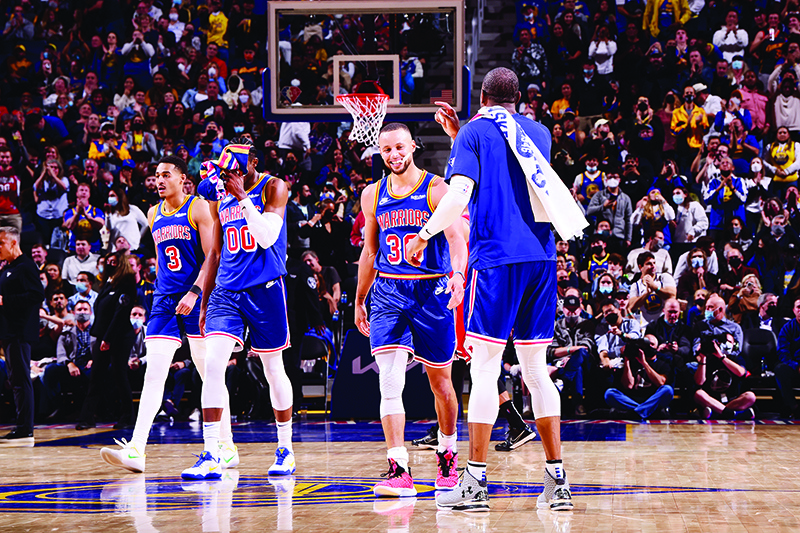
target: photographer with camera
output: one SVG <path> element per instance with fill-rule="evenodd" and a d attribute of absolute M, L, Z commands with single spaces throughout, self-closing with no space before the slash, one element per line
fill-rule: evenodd
<path fill-rule="evenodd" d="M 673 369 L 682 368 L 689 359 L 692 353 L 692 337 L 690 328 L 685 321 L 680 320 L 681 311 L 680 304 L 676 298 L 670 298 L 664 304 L 663 315 L 646 327 L 646 334 L 657 339 L 656 350 L 661 359 L 669 363 Z"/>
<path fill-rule="evenodd" d="M 632 412 L 644 421 L 660 410 L 666 410 L 674 396 L 673 387 L 667 382 L 671 381 L 672 370 L 670 364 L 658 356 L 656 349 L 659 342 L 654 335 L 646 335 L 644 339 L 628 340 L 622 350 L 623 370 L 617 374 L 617 388 L 609 388 L 604 395 L 606 403 L 613 409 L 617 409 L 626 414 Z"/>
<path fill-rule="evenodd" d="M 582 310 L 580 299 L 574 295 L 569 295 L 563 301 L 563 317 L 556 320 L 553 339 L 547 350 L 547 364 L 558 369 L 550 376 L 554 379 L 559 378 L 566 384 L 562 392 L 567 391 L 572 393 L 574 411 L 576 416 L 582 416 L 586 414 L 584 407 L 584 380 L 594 359 L 593 354 L 595 347 L 593 335 L 578 326 L 586 320 L 581 317 Z"/>
<path fill-rule="evenodd" d="M 657 274 L 655 256 L 649 251 L 641 252 L 636 260 L 641 276 L 631 287 L 629 293 L 630 297 L 627 308 L 633 313 L 638 313 L 642 321 L 648 324 L 655 321 L 662 315 L 664 302 L 670 298 L 675 298 L 677 291 L 675 281 L 669 273 L 665 272 Z"/>
<path fill-rule="evenodd" d="M 623 318 L 618 302 L 613 299 L 606 299 L 601 306 L 602 315 L 595 318 L 603 318 L 596 328 L 594 338 L 600 360 L 601 367 L 612 369 L 621 368 L 623 364 L 621 357 L 623 347 L 626 340 L 641 338 L 641 329 L 638 320 Z"/>
<path fill-rule="evenodd" d="M 701 409 L 701 419 L 708 419 L 715 413 L 723 418 L 753 419 L 755 415 L 751 406 L 756 402 L 756 396 L 752 391 L 742 392 L 742 379 L 747 373 L 740 351 L 743 339 L 742 331 L 739 325 L 725 318 L 726 306 L 721 296 L 713 295 L 707 299 L 704 312 L 705 320 L 700 324 L 699 334 L 695 336 L 693 349 L 697 359 L 697 363 L 691 363 L 687 366 L 696 366 L 694 373 L 694 381 L 698 389 L 694 395 L 694 399 Z"/>

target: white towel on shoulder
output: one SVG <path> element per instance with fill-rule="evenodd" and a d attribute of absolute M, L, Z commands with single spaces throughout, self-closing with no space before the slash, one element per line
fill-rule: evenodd
<path fill-rule="evenodd" d="M 482 107 L 472 120 L 483 118 L 493 120 L 503 135 L 525 174 L 533 213 L 537 222 L 551 222 L 562 239 L 566 240 L 583 235 L 583 231 L 589 224 L 580 208 L 575 201 L 571 193 L 543 155 L 527 134 L 518 124 L 507 110 L 501 106 Z"/>

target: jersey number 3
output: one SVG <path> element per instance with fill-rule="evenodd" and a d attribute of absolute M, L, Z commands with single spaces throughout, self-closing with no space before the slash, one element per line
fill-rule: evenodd
<path fill-rule="evenodd" d="M 415 234 L 406 234 L 401 243 L 400 236 L 395 234 L 388 234 L 385 239 L 386 243 L 389 249 L 389 253 L 386 259 L 392 265 L 399 265 L 404 259 L 404 248 L 415 236 Z M 420 261 L 424 261 L 424 254 Z"/>
<path fill-rule="evenodd" d="M 171 271 L 177 271 L 181 270 L 182 264 L 180 257 L 180 253 L 177 247 L 173 246 L 168 246 L 164 251 L 165 255 L 168 257 L 169 261 L 166 266 Z"/>

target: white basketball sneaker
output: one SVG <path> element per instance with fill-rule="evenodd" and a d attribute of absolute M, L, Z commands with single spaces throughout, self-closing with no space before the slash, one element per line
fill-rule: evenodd
<path fill-rule="evenodd" d="M 145 470 L 145 460 L 146 456 L 137 449 L 133 442 L 127 442 L 123 437 L 122 441 L 115 439 L 115 441 L 122 449 L 114 449 L 105 447 L 101 449 L 101 456 L 108 464 L 120 467 L 135 473 L 143 473 Z"/>
<path fill-rule="evenodd" d="M 279 447 L 275 453 L 276 458 L 274 463 L 268 470 L 268 475 L 274 476 L 277 475 L 290 475 L 295 473 L 296 469 L 296 464 L 293 452 L 284 447 Z"/>
<path fill-rule="evenodd" d="M 219 442 L 219 456 L 220 464 L 223 469 L 235 468 L 240 462 L 238 451 L 238 447 L 231 441 L 230 443 Z"/>

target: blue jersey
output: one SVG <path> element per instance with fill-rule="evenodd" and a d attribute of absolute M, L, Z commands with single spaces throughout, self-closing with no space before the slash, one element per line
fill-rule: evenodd
<path fill-rule="evenodd" d="M 192 218 L 192 210 L 199 198 L 187 195 L 181 207 L 169 213 L 163 201 L 158 204 L 150 222 L 151 232 L 158 251 L 157 264 L 156 295 L 166 295 L 187 292 L 196 281 L 205 258 L 197 228 Z"/>
<path fill-rule="evenodd" d="M 516 158 L 495 123 L 489 119 L 475 119 L 461 128 L 454 142 L 446 173 L 448 179 L 454 175 L 464 175 L 476 183 L 469 203 L 470 223 L 470 244 L 469 266 L 479 270 L 509 264 L 532 261 L 555 260 L 555 244 L 549 223 L 535 222 L 525 176 Z M 547 128 L 522 115 L 514 114 L 514 118 L 549 161 L 551 136 Z"/>
<path fill-rule="evenodd" d="M 220 263 L 217 275 L 217 285 L 232 291 L 238 291 L 258 285 L 262 285 L 286 274 L 286 264 L 287 242 L 285 218 L 278 240 L 268 249 L 261 248 L 249 232 L 241 207 L 235 197 L 229 194 L 219 202 L 219 218 L 222 228 L 222 247 Z M 246 192 L 258 211 L 263 212 L 265 203 L 264 190 L 269 181 L 276 178 L 267 174 L 262 174 L 255 185 Z"/>
<path fill-rule="evenodd" d="M 392 193 L 390 177 L 380 180 L 377 185 L 375 195 L 375 215 L 379 228 L 379 249 L 373 266 L 384 277 L 411 279 L 438 277 L 451 272 L 449 251 L 447 241 L 443 232 L 431 238 L 423 254 L 423 260 L 420 267 L 416 267 L 406 262 L 404 255 L 405 244 L 413 238 L 426 223 L 433 212 L 430 202 L 430 194 L 433 186 L 440 177 L 423 171 L 417 183 L 412 190 L 401 196 Z"/>

